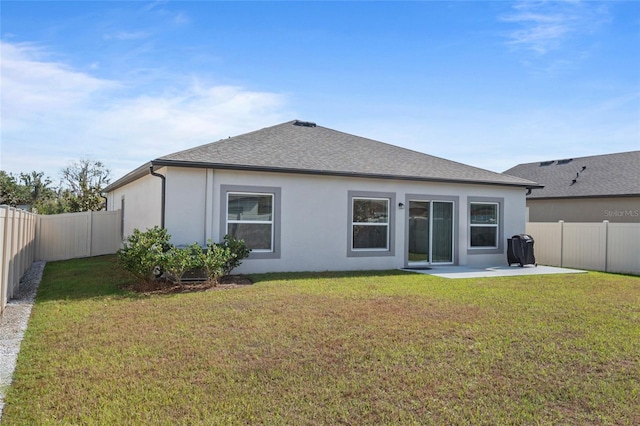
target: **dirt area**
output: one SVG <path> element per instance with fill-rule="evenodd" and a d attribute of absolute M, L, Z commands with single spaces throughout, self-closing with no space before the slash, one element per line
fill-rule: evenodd
<path fill-rule="evenodd" d="M 229 275 L 220 278 L 217 283 L 205 282 L 183 282 L 181 286 L 169 281 L 164 280 L 153 283 L 147 283 L 133 284 L 125 288 L 128 290 L 145 294 L 168 294 L 207 291 L 227 290 L 232 289 L 242 288 L 253 284 L 251 280 L 246 276 L 242 275 Z"/>

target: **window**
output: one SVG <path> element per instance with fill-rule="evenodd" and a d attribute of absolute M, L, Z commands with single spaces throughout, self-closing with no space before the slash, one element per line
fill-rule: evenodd
<path fill-rule="evenodd" d="M 376 199 L 352 198 L 353 209 L 352 234 L 353 232 L 352 247 L 355 250 L 363 249 L 384 250 L 388 250 L 389 236 L 389 199 Z"/>
<path fill-rule="evenodd" d="M 349 237 L 348 256 L 382 256 L 393 255 L 394 213 L 393 207 L 396 198 L 393 194 L 369 192 L 361 192 L 349 191 Z"/>
<path fill-rule="evenodd" d="M 498 226 L 499 220 L 498 207 L 498 203 L 470 203 L 470 247 L 498 248 Z"/>
<path fill-rule="evenodd" d="M 221 217 L 220 238 L 227 234 L 239 239 L 243 239 L 248 248 L 252 249 L 249 259 L 280 258 L 280 188 L 244 186 L 221 185 Z"/>
<path fill-rule="evenodd" d="M 255 251 L 273 251 L 273 194 L 235 193 L 231 192 L 227 194 L 228 198 L 227 207 L 227 234 L 239 239 L 243 239 L 248 247 Z"/>

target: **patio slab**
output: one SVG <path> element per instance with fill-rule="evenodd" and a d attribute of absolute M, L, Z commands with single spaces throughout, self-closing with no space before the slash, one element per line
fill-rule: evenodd
<path fill-rule="evenodd" d="M 496 277 L 532 275 L 559 274 L 565 274 L 586 273 L 587 271 L 539 265 L 538 266 L 528 265 L 523 267 L 515 266 L 454 266 L 448 265 L 446 266 L 432 266 L 431 269 L 419 269 L 403 268 L 402 270 L 418 273 L 432 275 L 444 278 L 454 279 L 471 278 Z"/>

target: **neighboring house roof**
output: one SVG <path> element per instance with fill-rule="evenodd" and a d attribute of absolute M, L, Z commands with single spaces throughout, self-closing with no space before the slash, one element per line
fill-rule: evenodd
<path fill-rule="evenodd" d="M 538 182 L 544 185 L 544 188 L 533 190 L 527 199 L 564 198 L 636 196 L 640 195 L 640 151 L 627 152 L 567 159 L 523 164 L 517 165 L 503 173 Z"/>
<path fill-rule="evenodd" d="M 538 187 L 535 182 L 474 167 L 392 145 L 318 126 L 313 123 L 295 120 L 259 130 L 167 155 L 152 161 L 110 185 L 107 190 L 112 190 L 140 177 L 149 167 L 174 166 L 316 174 L 397 179 L 486 184 L 528 187 Z"/>

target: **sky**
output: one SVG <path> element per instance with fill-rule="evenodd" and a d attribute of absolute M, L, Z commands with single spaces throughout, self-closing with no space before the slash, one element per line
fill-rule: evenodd
<path fill-rule="evenodd" d="M 521 163 L 640 150 L 640 1 L 493 1 L 351 2 L 85 1 L 0 1 L 0 6 L 0 168 L 11 173 L 42 171 L 56 182 L 62 169 L 80 158 L 101 161 L 111 170 L 112 182 L 147 161 L 170 153 L 296 119 L 494 171 L 501 172 Z"/>

